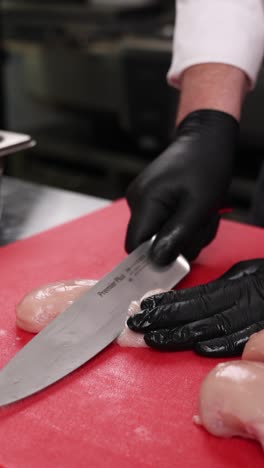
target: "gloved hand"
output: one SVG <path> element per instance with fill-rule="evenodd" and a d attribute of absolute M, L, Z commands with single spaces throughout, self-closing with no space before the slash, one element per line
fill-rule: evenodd
<path fill-rule="evenodd" d="M 231 178 L 234 155 L 239 133 L 239 124 L 231 115 L 215 110 L 199 110 L 190 114 L 183 120 L 178 129 L 175 140 L 164 153 L 153 162 L 132 182 L 127 191 L 127 200 L 131 210 L 131 217 L 128 227 L 126 241 L 126 250 L 131 253 L 139 244 L 157 234 L 150 253 L 154 262 L 161 265 L 168 264 L 181 253 L 191 260 L 197 256 L 200 250 L 214 238 L 218 225 L 218 220 L 217 210 L 221 205 L 228 188 Z"/>
<path fill-rule="evenodd" d="M 245 345 L 251 335 L 264 328 L 264 259 L 256 259 L 241 262 L 236 264 L 222 276 L 218 279 L 207 284 L 183 290 L 166 292 L 143 300 L 141 304 L 142 313 L 129 318 L 128 325 L 133 331 L 144 333 L 144 337 L 146 344 L 157 349 L 174 351 L 192 349 L 199 354 L 213 357 L 234 356 L 241 355 Z"/>

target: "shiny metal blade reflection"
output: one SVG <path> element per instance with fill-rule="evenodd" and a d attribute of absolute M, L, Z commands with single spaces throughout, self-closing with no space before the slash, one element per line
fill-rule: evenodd
<path fill-rule="evenodd" d="M 188 273 L 190 268 L 186 260 L 181 256 L 172 264 L 165 268 L 156 268 L 150 263 L 147 254 L 151 242 L 146 242 L 133 252 L 110 273 L 108 274 L 91 289 L 75 302 L 24 347 L 0 372 L 0 406 L 6 405 L 31 395 L 49 386 L 81 366 L 111 343 L 121 332 L 126 319 L 128 307 L 131 300 L 139 298 L 148 290 L 158 288 L 170 288 L 176 284 Z"/>

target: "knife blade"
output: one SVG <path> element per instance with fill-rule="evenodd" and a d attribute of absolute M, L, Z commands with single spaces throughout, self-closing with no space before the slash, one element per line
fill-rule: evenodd
<path fill-rule="evenodd" d="M 160 268 L 155 266 L 149 259 L 148 252 L 151 241 L 148 241 L 141 245 L 129 255 L 109 273 L 100 280 L 95 286 L 85 293 L 47 326 L 15 355 L 0 371 L 0 406 L 4 406 L 22 399 L 40 391 L 59 380 L 84 364 L 111 343 L 122 331 L 127 315 L 128 307 L 131 301 L 140 297 L 149 290 L 157 288 L 170 288 L 177 284 L 190 270 L 190 265 L 181 255 L 169 266 Z"/>

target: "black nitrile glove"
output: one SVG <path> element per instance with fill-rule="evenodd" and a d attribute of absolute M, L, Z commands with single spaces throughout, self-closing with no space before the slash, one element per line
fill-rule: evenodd
<path fill-rule="evenodd" d="M 245 345 L 251 335 L 264 328 L 264 258 L 239 262 L 218 279 L 207 284 L 183 290 L 166 292 L 143 300 L 141 304 L 142 313 L 129 318 L 128 325 L 133 331 L 144 333 L 144 338 L 147 345 L 162 350 L 170 350 L 174 351 L 192 349 L 201 355 L 214 357 L 233 356 L 241 355 Z"/>
<path fill-rule="evenodd" d="M 128 227 L 126 241 L 126 250 L 131 253 L 139 244 L 157 234 L 151 250 L 151 255 L 154 262 L 161 265 L 168 264 L 181 253 L 191 260 L 197 256 L 200 250 L 213 240 L 216 233 L 219 221 L 217 211 L 221 205 L 226 194 L 231 178 L 234 155 L 237 143 L 239 131 L 238 122 L 230 115 L 219 111 L 211 110 L 199 110 L 188 115 L 179 126 L 174 143 L 169 146 L 167 150 L 146 168 L 130 185 L 127 192 L 127 200 L 131 210 L 131 217 Z"/>

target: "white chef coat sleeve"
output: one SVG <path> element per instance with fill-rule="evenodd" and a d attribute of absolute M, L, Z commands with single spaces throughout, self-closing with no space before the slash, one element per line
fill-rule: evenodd
<path fill-rule="evenodd" d="M 242 70 L 249 78 L 252 87 L 254 87 L 264 54 L 264 0 L 176 0 L 176 15 L 174 35 L 172 64 L 168 73 L 168 82 L 174 86 L 179 87 L 180 77 L 184 70 L 191 66 L 204 63 L 222 63 L 232 65 Z"/>

